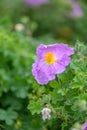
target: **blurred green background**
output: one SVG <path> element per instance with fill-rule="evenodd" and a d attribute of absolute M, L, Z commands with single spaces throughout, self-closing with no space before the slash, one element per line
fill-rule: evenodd
<path fill-rule="evenodd" d="M 27 107 L 29 103 L 30 99 L 29 98 L 29 94 L 32 93 L 32 87 L 34 82 L 35 82 L 31 72 L 32 64 L 36 58 L 35 54 L 36 48 L 40 43 L 48 44 L 57 43 L 66 43 L 70 45 L 75 46 L 75 42 L 78 40 L 83 41 L 86 47 L 87 41 L 87 1 L 85 0 L 77 0 L 79 1 L 71 0 L 50 0 L 46 3 L 40 5 L 34 6 L 28 3 L 24 0 L 0 0 L 0 130 L 51 130 L 51 128 L 50 127 L 46 128 L 46 125 L 48 126 L 48 124 L 45 125 L 44 124 L 41 119 L 41 118 L 40 114 L 37 119 L 37 115 L 32 116 L 31 112 L 29 111 Z M 62 130 L 56 126 L 57 127 L 52 127 L 52 130 Z M 75 1 L 78 6 L 76 10 L 73 4 L 74 3 L 75 5 Z M 50 121 L 49 126 L 51 126 L 52 122 L 51 123 Z M 55 126 L 55 119 L 53 122 Z M 85 53 L 87 54 L 86 50 Z"/>

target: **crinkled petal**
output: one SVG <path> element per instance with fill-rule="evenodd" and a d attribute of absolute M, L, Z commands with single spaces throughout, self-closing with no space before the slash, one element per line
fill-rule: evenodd
<path fill-rule="evenodd" d="M 66 67 L 68 64 L 69 66 L 70 61 L 70 57 L 66 55 L 64 55 L 59 62 L 60 64 Z"/>
<path fill-rule="evenodd" d="M 55 74 L 57 74 L 61 73 L 65 71 L 67 65 L 69 65 L 70 61 L 70 57 L 69 57 L 66 55 L 64 55 L 61 59 L 61 60 L 57 62 L 53 65 L 55 72 Z"/>
<path fill-rule="evenodd" d="M 55 79 L 55 75 L 53 69 L 52 70 L 51 66 L 46 65 L 46 64 L 42 59 L 38 59 L 33 65 L 32 68 L 32 72 L 35 77 L 35 78 L 39 84 L 46 84 L 51 80 Z"/>
<path fill-rule="evenodd" d="M 55 73 L 55 75 L 60 73 L 64 72 L 66 68 L 65 69 L 65 65 L 64 67 L 60 62 L 58 63 L 58 62 L 53 65 Z"/>
<path fill-rule="evenodd" d="M 43 58 L 44 56 L 47 52 L 51 52 L 56 56 L 57 60 L 58 60 L 62 59 L 60 58 L 64 56 L 62 55 L 68 55 L 69 56 L 73 54 L 74 54 L 74 49 L 69 47 L 67 44 L 59 44 L 55 43 L 57 44 L 49 45 L 40 44 L 38 48 L 37 49 L 37 53 L 38 57 Z"/>

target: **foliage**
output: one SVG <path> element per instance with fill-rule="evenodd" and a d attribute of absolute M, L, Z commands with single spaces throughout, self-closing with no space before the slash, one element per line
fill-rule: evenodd
<path fill-rule="evenodd" d="M 51 127 L 48 122 L 48 127 L 50 126 L 50 129 L 55 129 L 61 128 L 61 130 L 66 130 L 71 128 L 75 122 L 79 122 L 80 124 L 84 122 L 86 118 L 87 102 L 86 103 L 87 98 L 86 94 L 87 90 L 87 80 L 86 82 L 87 76 L 87 60 L 86 55 L 87 57 L 86 50 L 87 48 L 84 44 L 77 41 L 75 45 L 75 53 L 73 57 L 70 65 L 67 69 L 63 74 L 58 75 L 59 81 L 60 82 L 55 81 L 51 81 L 48 85 L 44 86 L 37 85 L 36 83 L 33 83 L 33 89 L 32 94 L 29 94 L 30 102 L 28 107 L 31 111 L 33 115 L 35 113 L 39 114 L 40 113 L 42 108 L 44 108 L 47 103 L 48 107 L 52 110 L 52 116 L 51 121 L 54 120 L 55 120 L 57 126 L 56 127 L 58 128 L 55 128 L 55 126 L 52 122 Z"/>
<path fill-rule="evenodd" d="M 67 4 L 64 0 L 50 0 L 49 4 L 44 5 L 33 8 L 25 4 L 23 0 L 17 0 L 13 1 L 9 0 L 0 0 L 0 10 L 1 8 L 0 15 L 0 129 L 3 130 L 68 130 L 72 130 L 72 128 L 76 128 L 80 130 L 82 125 L 87 119 L 87 59 L 87 16 L 87 0 L 80 0 L 78 1 L 84 14 L 83 17 L 77 18 L 72 18 L 67 16 L 67 12 L 71 11 L 71 6 Z M 35 55 L 37 46 L 41 43 L 48 44 L 56 43 L 58 42 L 67 43 L 75 48 L 75 54 L 71 58 L 71 62 L 64 73 L 58 75 L 58 81 L 55 80 L 44 86 L 42 86 L 37 83 L 32 75 L 32 65 L 37 56 Z M 41 110 L 45 107 L 51 108 L 51 119 L 49 120 L 43 121 L 41 115 Z"/>
<path fill-rule="evenodd" d="M 6 130 L 8 129 L 9 130 L 11 125 L 13 129 L 21 129 L 25 129 L 22 123 L 26 122 L 21 120 L 23 120 L 22 114 L 23 116 L 25 112 L 26 114 L 25 119 L 30 118 L 30 114 L 28 115 L 27 107 L 28 99 L 28 94 L 31 89 L 32 84 L 31 67 L 34 56 L 33 55 L 34 48 L 33 44 L 35 41 L 30 39 L 26 38 L 21 34 L 15 32 L 7 31 L 1 26 L 0 37 L 0 102 L 1 100 L 0 105 L 1 106 L 0 113 L 0 119 L 1 123 L 0 127 L 3 128 L 5 127 L 4 124 L 8 125 L 6 128 Z M 28 129 L 28 122 L 25 124 L 27 124 L 26 129 Z M 32 51 L 30 47 L 30 46 L 32 46 Z"/>

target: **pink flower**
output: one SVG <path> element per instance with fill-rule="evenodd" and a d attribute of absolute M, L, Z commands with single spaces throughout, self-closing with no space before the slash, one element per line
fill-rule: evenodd
<path fill-rule="evenodd" d="M 34 64 L 33 64 L 32 68 L 32 72 L 35 77 L 35 78 L 39 84 L 46 84 L 51 80 L 55 79 L 56 74 L 63 73 L 61 72 L 65 71 L 67 64 L 68 66 L 70 62 L 70 58 L 69 56 L 73 54 L 74 54 L 74 49 L 67 46 L 69 45 L 65 44 L 58 44 L 48 45 L 40 44 L 38 48 L 37 49 L 37 55 L 38 57 Z"/>
<path fill-rule="evenodd" d="M 79 4 L 80 3 L 78 3 L 74 1 L 74 2 L 71 3 L 72 9 L 71 13 L 70 11 L 70 16 L 73 17 L 82 17 L 83 16 L 83 12 Z"/>
<path fill-rule="evenodd" d="M 32 6 L 38 6 L 42 4 L 44 4 L 48 2 L 48 0 L 25 0 L 25 4 L 26 3 Z"/>
<path fill-rule="evenodd" d="M 83 130 L 87 130 L 87 122 L 83 124 L 82 129 Z"/>

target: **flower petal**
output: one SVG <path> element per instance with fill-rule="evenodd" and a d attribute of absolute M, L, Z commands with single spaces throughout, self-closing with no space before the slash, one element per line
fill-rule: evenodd
<path fill-rule="evenodd" d="M 38 57 L 43 58 L 44 56 L 47 52 L 51 52 L 56 56 L 58 60 L 64 55 L 68 55 L 69 56 L 73 54 L 74 54 L 74 49 L 67 46 L 69 45 L 65 44 L 56 44 L 58 43 L 52 45 L 48 45 L 40 44 L 40 45 L 37 49 L 37 53 Z"/>
<path fill-rule="evenodd" d="M 33 66 L 32 71 L 32 72 L 35 77 L 35 78 L 39 84 L 46 84 L 51 80 L 55 79 L 55 75 L 53 70 L 47 65 L 46 64 L 42 59 L 38 59 L 33 65 L 32 68 Z"/>
<path fill-rule="evenodd" d="M 33 64 L 32 68 L 32 72 L 35 77 L 35 78 L 39 84 L 46 84 L 51 80 L 55 79 L 56 74 L 57 74 L 61 73 L 65 71 L 67 64 L 68 66 L 70 62 L 70 58 L 69 56 L 73 54 L 74 54 L 74 49 L 69 47 L 67 44 L 59 44 L 55 43 L 57 44 L 49 45 L 40 44 L 38 48 L 37 49 L 37 54 L 38 58 L 34 64 Z M 53 55 L 55 58 L 55 62 L 51 64 L 49 64 L 47 63 L 45 58 L 44 57 L 47 53 L 50 54 L 54 54 Z M 53 57 L 51 55 L 49 56 Z M 46 57 L 49 58 L 51 57 Z M 49 53 L 50 52 L 52 53 Z"/>

